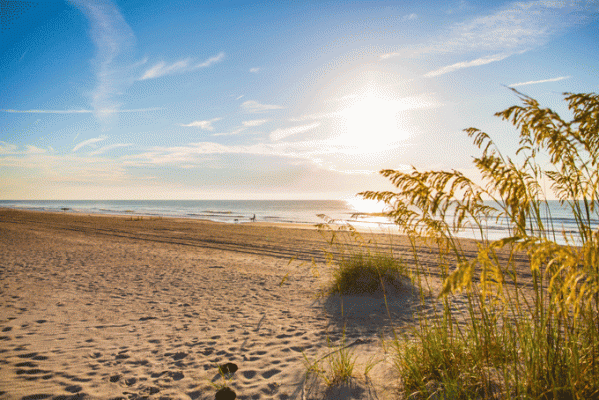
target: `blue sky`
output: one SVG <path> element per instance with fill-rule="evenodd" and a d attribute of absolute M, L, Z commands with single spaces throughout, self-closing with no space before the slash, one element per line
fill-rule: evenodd
<path fill-rule="evenodd" d="M 0 199 L 345 199 L 362 190 L 390 189 L 389 184 L 377 174 L 383 168 L 457 169 L 472 174 L 471 157 L 478 153 L 462 130 L 473 125 L 488 132 L 507 154 L 515 151 L 518 133 L 492 114 L 519 102 L 507 86 L 515 88 L 568 116 L 562 93 L 599 91 L 599 3 L 595 1 L 418 1 L 194 1 L 172 0 L 168 2 L 91 0 L 10 2 L 2 9 L 3 25 L 0 36 Z"/>

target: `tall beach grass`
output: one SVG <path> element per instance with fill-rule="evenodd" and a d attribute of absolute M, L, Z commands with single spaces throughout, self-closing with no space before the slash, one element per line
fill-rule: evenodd
<path fill-rule="evenodd" d="M 424 239 L 437 258 L 437 271 L 444 281 L 439 296 L 441 306 L 431 315 L 417 315 L 417 324 L 408 336 L 396 331 L 394 357 L 404 396 L 408 398 L 487 399 L 599 399 L 599 228 L 593 225 L 599 213 L 599 96 L 594 94 L 564 94 L 574 119 L 566 121 L 552 110 L 541 107 L 537 101 L 514 90 L 523 104 L 495 114 L 519 130 L 519 149 L 512 157 L 504 156 L 487 133 L 471 127 L 465 130 L 482 153 L 472 161 L 481 176 L 476 182 L 458 171 L 409 171 L 384 170 L 380 173 L 390 180 L 397 190 L 384 192 L 370 191 L 360 193 L 363 198 L 384 202 L 388 207 L 387 214 L 408 237 L 414 250 L 414 257 L 408 266 L 421 290 L 427 290 L 423 279 L 431 269 L 429 260 L 426 265 L 417 256 Z M 338 250 L 333 292 L 349 294 L 362 287 L 371 292 L 377 284 L 384 290 L 391 283 L 382 278 L 388 265 L 392 265 L 391 274 L 407 274 L 406 266 L 367 251 L 347 256 Z M 574 216 L 577 226 L 576 235 L 559 232 L 546 199 L 557 198 Z M 509 231 L 503 239 L 490 240 L 486 234 L 484 222 L 495 218 L 509 221 Z M 475 254 L 465 252 L 456 234 L 464 229 L 475 229 L 480 237 Z M 456 313 L 454 301 L 456 292 L 466 299 L 465 315 Z"/>

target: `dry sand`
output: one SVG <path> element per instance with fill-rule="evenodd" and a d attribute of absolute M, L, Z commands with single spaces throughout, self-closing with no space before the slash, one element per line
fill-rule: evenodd
<path fill-rule="evenodd" d="M 397 378 L 382 340 L 389 337 L 392 327 L 400 329 L 413 323 L 410 310 L 417 302 L 408 294 L 390 300 L 391 319 L 387 318 L 383 298 L 347 298 L 342 315 L 339 299 L 315 297 L 329 276 L 321 264 L 319 278 L 310 273 L 310 258 L 322 261 L 326 242 L 315 230 L 259 224 L 222 224 L 205 221 L 44 213 L 0 209 L 0 399 L 215 399 L 216 389 L 210 384 L 222 382 L 216 366 L 230 361 L 240 366 L 229 383 L 239 399 L 374 399 L 397 398 Z M 312 361 L 329 353 L 327 339 L 338 345 L 345 325 L 348 344 L 357 356 L 357 378 L 348 386 L 331 390 L 313 376 L 307 380 L 304 354 Z M 368 359 L 379 361 L 367 378 L 359 378 Z M 406 243 L 397 240 L 399 251 L 410 253 Z M 284 275 L 291 271 L 286 282 L 280 285 Z"/>

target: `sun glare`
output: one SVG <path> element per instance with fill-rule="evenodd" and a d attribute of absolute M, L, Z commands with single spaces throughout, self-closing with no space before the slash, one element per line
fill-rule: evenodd
<path fill-rule="evenodd" d="M 365 94 L 352 96 L 348 106 L 338 113 L 343 121 L 337 140 L 340 144 L 351 146 L 359 146 L 365 151 L 379 149 L 391 143 L 407 139 L 409 134 L 400 128 L 399 113 L 412 107 L 401 100 L 391 100 L 379 95 L 375 91 L 370 91 Z"/>
<path fill-rule="evenodd" d="M 382 213 L 385 209 L 385 204 L 372 200 L 363 199 L 358 197 L 355 197 L 344 200 L 355 210 L 356 213 L 364 213 L 368 214 L 377 213 Z"/>

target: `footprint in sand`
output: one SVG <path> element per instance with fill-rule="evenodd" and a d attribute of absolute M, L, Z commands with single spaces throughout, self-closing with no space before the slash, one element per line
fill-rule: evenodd
<path fill-rule="evenodd" d="M 262 372 L 262 377 L 266 379 L 268 379 L 281 372 L 281 370 L 277 369 L 272 369 L 267 371 L 263 373 Z"/>

